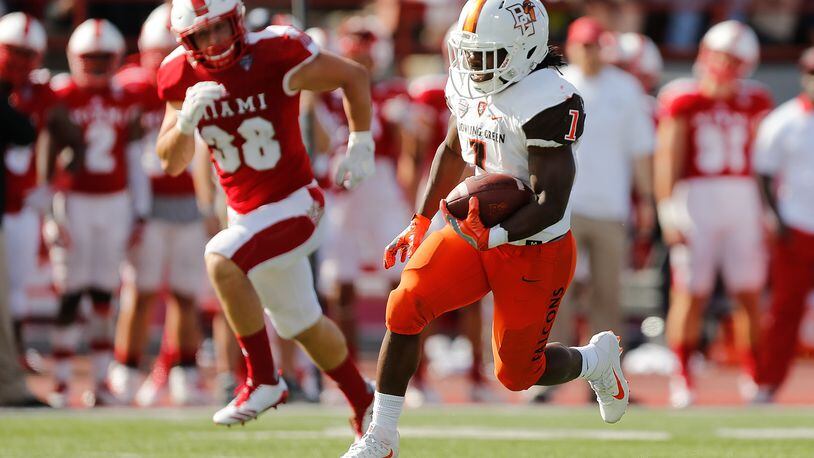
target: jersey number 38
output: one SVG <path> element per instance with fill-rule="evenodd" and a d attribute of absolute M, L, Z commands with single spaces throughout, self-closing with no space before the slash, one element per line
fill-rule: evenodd
<path fill-rule="evenodd" d="M 233 173 L 238 170 L 243 163 L 255 170 L 262 171 L 274 168 L 281 156 L 281 150 L 279 142 L 275 140 L 275 130 L 271 122 L 260 117 L 255 117 L 244 120 L 236 130 L 244 141 L 240 150 L 234 144 L 235 137 L 219 127 L 212 125 L 205 126 L 200 131 L 201 136 L 212 149 L 213 154 L 221 171 L 225 173 Z"/>

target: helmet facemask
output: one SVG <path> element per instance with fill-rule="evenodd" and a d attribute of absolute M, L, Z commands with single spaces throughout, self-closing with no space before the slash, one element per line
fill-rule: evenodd
<path fill-rule="evenodd" d="M 245 28 L 243 22 L 242 4 L 227 13 L 210 20 L 204 21 L 190 28 L 178 33 L 179 40 L 194 61 L 211 70 L 219 70 L 229 67 L 241 57 L 245 51 Z M 208 31 L 213 32 L 214 28 L 228 24 L 231 30 L 229 39 L 222 43 L 200 47 L 197 42 L 200 38 L 199 32 Z"/>
<path fill-rule="evenodd" d="M 466 98 L 479 98 L 497 93 L 528 75 L 542 60 L 547 51 L 534 47 L 526 51 L 519 39 L 512 43 L 484 42 L 478 40 L 476 33 L 455 31 L 450 34 L 448 42 L 448 50 L 450 65 L 449 70 L 451 83 L 458 94 Z M 521 56 L 521 52 L 527 55 Z"/>
<path fill-rule="evenodd" d="M 114 53 L 101 51 L 75 55 L 69 55 L 69 63 L 72 75 L 75 81 L 82 87 L 101 88 L 108 86 L 120 64 L 121 56 Z"/>

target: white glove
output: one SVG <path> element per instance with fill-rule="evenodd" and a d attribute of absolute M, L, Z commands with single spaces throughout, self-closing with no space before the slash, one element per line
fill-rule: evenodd
<path fill-rule="evenodd" d="M 374 153 L 375 145 L 370 131 L 362 132 L 351 132 L 349 137 L 346 155 L 341 161 L 336 172 L 335 181 L 337 185 L 345 187 L 347 189 L 352 189 L 369 177 L 373 175 L 375 169 L 374 162 Z"/>
<path fill-rule="evenodd" d="M 198 83 L 187 89 L 184 101 L 181 109 L 177 113 L 177 119 L 176 126 L 180 132 L 186 135 L 192 135 L 203 116 L 206 107 L 212 105 L 214 101 L 225 96 L 227 92 L 223 85 L 212 81 L 206 81 Z"/>

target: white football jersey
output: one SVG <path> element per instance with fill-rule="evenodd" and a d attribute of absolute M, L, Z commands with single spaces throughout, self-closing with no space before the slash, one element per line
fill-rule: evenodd
<path fill-rule="evenodd" d="M 457 126 L 463 157 L 466 162 L 476 167 L 476 174 L 491 173 L 502 173 L 514 176 L 530 186 L 528 163 L 528 146 L 553 147 L 572 144 L 576 160 L 576 144 L 583 129 L 585 116 L 581 97 L 573 85 L 564 79 L 556 69 L 547 68 L 535 71 L 508 88 L 495 94 L 475 99 L 461 97 L 449 81 L 446 88 L 447 103 L 457 120 Z M 547 242 L 566 234 L 570 229 L 571 200 L 561 220 L 528 239 L 512 242 L 516 245 Z"/>

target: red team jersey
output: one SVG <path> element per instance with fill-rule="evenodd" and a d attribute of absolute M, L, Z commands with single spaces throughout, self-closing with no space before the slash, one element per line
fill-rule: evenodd
<path fill-rule="evenodd" d="M 665 87 L 658 96 L 659 116 L 663 118 L 676 117 L 687 119 L 689 126 L 689 138 L 682 179 L 706 177 L 748 177 L 752 174 L 751 159 L 751 147 L 758 124 L 773 106 L 772 96 L 763 86 L 751 81 L 741 81 L 735 95 L 727 100 L 715 100 L 701 94 L 697 82 L 688 80 L 679 80 Z"/>
<path fill-rule="evenodd" d="M 72 176 L 70 191 L 93 194 L 103 194 L 114 193 L 127 189 L 127 171 L 126 148 L 131 139 L 129 130 L 133 120 L 138 116 L 140 105 L 138 95 L 127 91 L 123 88 L 114 84 L 102 89 L 81 88 L 70 79 L 65 86 L 56 89 L 55 93 L 59 102 L 67 108 L 70 118 L 82 131 L 86 144 L 86 152 L 82 167 Z"/>
<path fill-rule="evenodd" d="M 402 80 L 395 79 L 382 82 L 374 83 L 371 89 L 372 108 L 371 131 L 375 144 L 375 154 L 377 159 L 384 158 L 396 162 L 401 152 L 401 143 L 398 130 L 394 128 L 409 109 L 409 98 L 406 86 Z M 339 126 L 337 132 L 328 132 L 343 136 L 342 154 L 344 154 L 349 129 L 343 104 L 341 89 L 333 92 L 321 94 L 321 100 L 332 116 L 333 120 L 332 124 Z"/>
<path fill-rule="evenodd" d="M 184 100 L 186 89 L 202 81 L 215 81 L 226 87 L 227 95 L 215 102 L 214 109 L 207 109 L 198 127 L 201 137 L 209 144 L 214 163 L 229 206 L 238 213 L 245 214 L 265 204 L 282 200 L 293 192 L 311 183 L 314 178 L 301 135 L 299 123 L 299 93 L 290 93 L 287 88 L 287 77 L 293 69 L 310 60 L 318 54 L 318 49 L 308 36 L 290 26 L 271 26 L 264 31 L 247 34 L 247 51 L 241 59 L 231 67 L 212 72 L 202 66 L 191 64 L 183 48 L 179 48 L 166 58 L 158 72 L 158 94 L 163 101 L 178 102 Z"/>
<path fill-rule="evenodd" d="M 421 167 L 422 175 L 428 173 L 437 148 L 445 140 L 451 113 L 447 105 L 445 92 L 448 76 L 447 74 L 439 74 L 435 75 L 428 75 L 417 78 L 409 85 L 409 94 L 414 104 L 421 112 L 422 119 L 429 123 L 429 129 L 425 143 L 427 151 L 421 151 L 422 156 Z"/>
<path fill-rule="evenodd" d="M 165 173 L 161 167 L 160 161 L 155 152 L 156 143 L 165 111 L 166 104 L 159 98 L 155 81 L 156 75 L 137 65 L 130 64 L 122 68 L 116 75 L 116 82 L 127 91 L 138 95 L 142 105 L 142 124 L 145 130 L 145 146 L 142 164 L 151 181 L 151 190 L 154 195 L 163 196 L 179 196 L 194 195 L 195 191 L 191 173 L 186 171 L 177 176 L 172 176 Z"/>
<path fill-rule="evenodd" d="M 5 212 L 10 213 L 19 212 L 23 207 L 25 195 L 36 185 L 37 177 L 35 150 L 35 144 L 23 146 L 8 145 L 3 163 L 6 183 Z M 55 102 L 55 96 L 49 85 L 45 76 L 47 72 L 34 72 L 31 81 L 13 92 L 10 101 L 13 106 L 30 117 L 38 133 L 43 129 L 48 111 Z"/>

